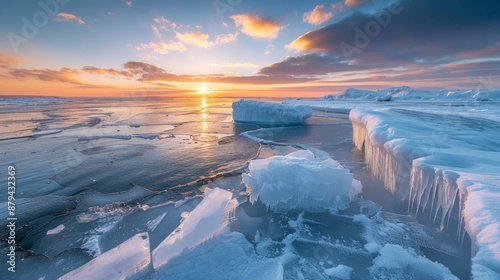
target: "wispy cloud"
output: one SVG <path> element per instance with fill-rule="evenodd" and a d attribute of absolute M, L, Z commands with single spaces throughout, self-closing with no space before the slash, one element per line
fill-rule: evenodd
<path fill-rule="evenodd" d="M 133 5 L 132 1 L 130 0 L 124 0 L 125 4 L 130 7 Z"/>
<path fill-rule="evenodd" d="M 283 27 L 276 21 L 272 19 L 268 18 L 263 18 L 259 16 L 255 15 L 245 14 L 239 14 L 231 16 L 234 21 L 237 28 L 238 28 L 245 34 L 255 38 L 270 38 L 272 39 L 277 37 L 279 32 Z"/>
<path fill-rule="evenodd" d="M 81 69 L 83 70 L 81 71 L 86 72 L 92 74 L 98 74 L 102 75 L 107 74 L 111 75 L 116 76 L 120 74 L 120 71 L 114 70 L 115 69 L 110 69 L 100 68 L 92 66 L 87 66 Z"/>
<path fill-rule="evenodd" d="M 53 81 L 80 85 L 84 84 L 74 76 L 80 72 L 74 69 L 66 68 L 68 67 L 64 67 L 59 70 L 45 69 L 18 69 L 14 68 L 10 69 L 9 74 L 11 77 L 19 79 L 28 79 L 28 78 L 41 80 L 44 81 Z"/>
<path fill-rule="evenodd" d="M 193 27 L 177 24 L 162 16 L 158 18 L 153 18 L 154 23 L 151 27 L 156 40 L 136 46 L 136 50 L 141 51 L 151 49 L 156 53 L 161 54 L 167 54 L 171 51 L 179 51 L 183 52 L 187 50 L 187 45 L 190 45 L 202 48 L 209 48 L 214 46 L 228 43 L 237 40 L 239 32 L 224 34 L 220 34 L 216 35 L 214 40 L 210 40 L 210 35 L 199 31 L 197 31 L 204 28 L 201 26 L 194 26 L 198 30 L 194 31 L 181 32 L 182 29 L 190 29 Z M 168 40 L 164 40 L 163 36 L 170 37 Z M 175 31 L 173 33 L 169 32 L 171 30 Z"/>
<path fill-rule="evenodd" d="M 304 13 L 303 17 L 303 21 L 314 25 L 318 25 L 323 23 L 327 21 L 333 17 L 333 13 L 329 11 L 328 10 L 325 6 L 321 5 L 317 5 L 311 12 L 308 12 Z"/>
<path fill-rule="evenodd" d="M 11 57 L 6 55 L 2 53 L 0 53 L 0 68 L 9 68 L 12 64 L 20 62 L 18 61 L 20 60 L 16 57 Z"/>
<path fill-rule="evenodd" d="M 54 19 L 55 21 L 62 22 L 76 22 L 80 24 L 81 25 L 85 25 L 86 23 L 80 18 L 73 14 L 65 13 L 58 13 Z"/>
<path fill-rule="evenodd" d="M 141 50 L 152 49 L 155 53 L 162 54 L 167 54 L 171 51 L 180 51 L 182 52 L 187 50 L 186 46 L 181 42 L 152 42 L 154 41 L 147 43 L 139 45 L 141 46 L 136 46 L 136 50 Z"/>
<path fill-rule="evenodd" d="M 175 29 L 177 28 L 177 24 L 168 19 L 167 20 L 164 16 L 160 16 L 162 17 L 156 18 L 155 17 L 153 21 L 157 24 L 158 28 L 165 31 L 169 31 L 169 27 L 171 29 Z"/>
<path fill-rule="evenodd" d="M 184 33 L 176 32 L 176 38 L 181 42 L 187 45 L 192 45 L 203 48 L 209 48 L 218 45 L 227 43 L 237 40 L 238 32 L 231 34 L 221 34 L 217 35 L 215 41 L 209 41 L 209 35 L 201 32 L 188 32 Z"/>
<path fill-rule="evenodd" d="M 219 67 L 236 68 L 256 68 L 259 66 L 254 63 L 250 62 L 236 63 L 227 62 L 229 63 L 219 64 L 211 64 L 211 66 L 215 67 Z"/>
<path fill-rule="evenodd" d="M 341 1 L 334 3 L 331 4 L 331 8 L 335 9 L 339 11 L 342 11 L 344 6 L 344 3 Z"/>

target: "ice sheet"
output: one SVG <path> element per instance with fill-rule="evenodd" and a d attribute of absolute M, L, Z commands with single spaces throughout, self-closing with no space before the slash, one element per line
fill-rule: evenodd
<path fill-rule="evenodd" d="M 458 279 L 443 265 L 429 260 L 424 257 L 417 255 L 413 249 L 409 248 L 404 248 L 398 245 L 386 244 L 380 251 L 380 255 L 374 259 L 374 265 L 370 268 L 371 278 L 374 279 L 409 279 L 445 279 L 449 280 L 454 279 Z"/>

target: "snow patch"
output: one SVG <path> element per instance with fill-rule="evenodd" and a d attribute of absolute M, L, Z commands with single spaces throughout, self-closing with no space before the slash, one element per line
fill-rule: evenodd
<path fill-rule="evenodd" d="M 65 226 L 62 224 L 58 226 L 57 227 L 47 231 L 47 235 L 54 235 L 59 233 L 65 229 Z"/>

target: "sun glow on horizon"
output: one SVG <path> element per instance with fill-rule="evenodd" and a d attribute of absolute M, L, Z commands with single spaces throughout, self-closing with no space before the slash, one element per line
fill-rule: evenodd
<path fill-rule="evenodd" d="M 207 83 L 202 83 L 199 88 L 198 91 L 198 93 L 204 95 L 209 93 L 209 89 Z"/>

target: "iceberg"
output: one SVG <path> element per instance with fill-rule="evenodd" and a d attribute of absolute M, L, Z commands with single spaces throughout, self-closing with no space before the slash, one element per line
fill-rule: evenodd
<path fill-rule="evenodd" d="M 303 124 L 312 114 L 312 110 L 311 107 L 302 105 L 294 105 L 280 104 L 268 102 L 262 102 L 250 100 L 242 100 L 232 103 L 232 117 L 235 122 L 251 123 L 260 125 L 271 126 L 286 126 Z"/>
<path fill-rule="evenodd" d="M 151 263 L 149 239 L 148 233 L 139 233 L 116 247 L 108 251 L 87 263 L 81 267 L 70 272 L 60 277 L 59 280 L 82 279 L 126 279 L 146 269 Z"/>
<path fill-rule="evenodd" d="M 242 175 L 243 181 L 250 191 L 250 202 L 261 201 L 271 209 L 277 211 L 285 211 L 293 209 L 312 211 L 323 211 L 327 209 L 334 213 L 340 210 L 347 209 L 352 198 L 361 191 L 361 183 L 353 178 L 352 174 L 338 162 L 330 158 L 316 158 L 314 154 L 307 150 L 302 150 L 283 156 L 276 156 L 265 159 L 252 160 L 249 165 L 249 173 Z"/>
<path fill-rule="evenodd" d="M 179 255 L 185 250 L 189 250 L 208 240 L 222 231 L 234 217 L 234 212 L 238 204 L 237 199 L 231 197 L 234 195 L 231 192 L 218 188 L 211 190 L 195 209 L 189 213 L 178 227 L 164 240 L 157 247 L 152 253 L 153 267 L 157 269 L 166 264 L 173 258 Z"/>

